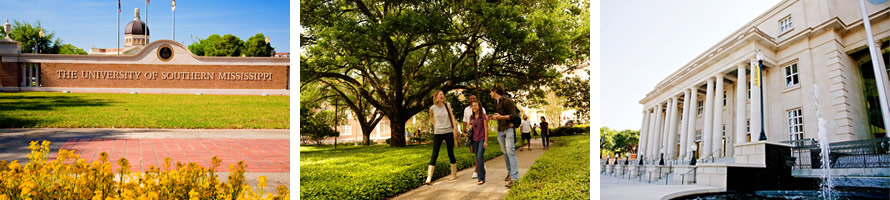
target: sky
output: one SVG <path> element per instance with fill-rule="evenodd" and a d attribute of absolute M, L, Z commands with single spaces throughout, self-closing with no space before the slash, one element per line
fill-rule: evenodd
<path fill-rule="evenodd" d="M 290 2 L 286 0 L 253 0 L 249 1 L 221 0 L 181 0 L 176 2 L 175 23 L 176 27 L 175 40 L 187 46 L 193 43 L 196 37 L 205 38 L 212 34 L 232 34 L 244 41 L 258 33 L 262 33 L 270 38 L 271 46 L 278 52 L 290 52 Z M 5 19 L 22 21 L 33 24 L 38 20 L 47 32 L 54 32 L 56 37 L 62 39 L 64 43 L 72 44 L 88 52 L 91 46 L 99 48 L 117 48 L 115 35 L 118 31 L 117 20 L 117 0 L 0 0 L 0 24 L 5 23 Z M 162 39 L 172 39 L 172 21 L 171 0 L 151 0 L 148 9 L 148 23 L 151 41 Z M 140 19 L 145 23 L 145 0 L 121 0 L 120 27 L 120 46 L 123 47 L 123 29 L 134 17 L 134 8 L 140 8 Z"/>
<path fill-rule="evenodd" d="M 701 0 L 649 1 L 633 1 L 607 0 L 600 3 L 600 60 L 600 118 L 601 125 L 620 130 L 627 129 L 637 130 L 641 128 L 643 107 L 639 102 L 649 92 L 653 90 L 656 84 L 691 61 L 696 57 L 777 4 L 780 0 L 710 1 Z"/>

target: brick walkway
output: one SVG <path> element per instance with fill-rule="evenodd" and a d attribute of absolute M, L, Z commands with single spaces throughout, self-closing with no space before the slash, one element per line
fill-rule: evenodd
<path fill-rule="evenodd" d="M 215 170 L 218 172 L 229 172 L 228 166 L 242 160 L 246 163 L 248 172 L 289 172 L 289 141 L 280 139 L 187 139 L 183 138 L 165 139 L 126 139 L 104 138 L 70 138 L 61 145 L 61 149 L 73 150 L 83 158 L 89 162 L 99 159 L 100 152 L 107 152 L 114 169 L 118 169 L 117 160 L 123 157 L 129 159 L 133 171 L 144 171 L 153 165 L 157 167 L 163 166 L 165 156 L 171 158 L 171 167 L 175 167 L 176 162 L 188 163 L 193 162 L 205 167 L 210 167 L 212 156 L 216 156 L 222 160 L 222 165 Z M 57 149 L 51 154 L 50 159 L 55 159 L 58 153 Z"/>

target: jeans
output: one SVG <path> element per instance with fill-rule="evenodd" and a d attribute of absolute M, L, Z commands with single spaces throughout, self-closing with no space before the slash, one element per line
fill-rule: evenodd
<path fill-rule="evenodd" d="M 445 134 L 435 134 L 433 139 L 434 145 L 432 156 L 429 165 L 435 165 L 439 152 L 440 147 L 442 143 L 442 140 L 445 140 L 447 145 L 447 152 L 450 160 L 450 164 L 455 164 L 456 160 L 454 154 L 454 140 L 453 133 L 447 133 Z"/>
<path fill-rule="evenodd" d="M 484 140 L 482 141 L 475 141 L 473 147 L 475 152 L 477 167 L 477 175 L 478 181 L 485 181 L 485 173 L 486 175 L 484 164 L 485 160 L 484 159 L 484 152 L 485 150 L 484 145 L 485 141 Z"/>
<path fill-rule="evenodd" d="M 510 176 L 512 180 L 518 180 L 519 176 L 518 169 L 518 163 L 515 152 L 515 131 L 513 128 L 509 128 L 503 131 L 498 131 L 498 139 L 500 146 L 502 152 L 504 152 L 504 157 L 507 169 Z"/>
<path fill-rule="evenodd" d="M 543 131 L 541 135 L 542 137 L 542 142 L 544 147 L 549 147 L 549 135 L 547 134 L 543 134 Z"/>

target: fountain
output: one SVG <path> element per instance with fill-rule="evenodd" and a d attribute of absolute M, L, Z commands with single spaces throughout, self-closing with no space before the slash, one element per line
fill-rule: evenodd
<path fill-rule="evenodd" d="M 821 159 L 822 163 L 821 167 L 822 175 L 822 181 L 820 185 L 823 199 L 833 199 L 831 194 L 833 185 L 831 180 L 830 159 L 829 154 L 830 156 L 829 140 L 826 127 L 825 128 L 827 122 L 820 114 L 821 110 L 818 103 L 819 92 L 819 88 L 818 84 L 815 84 L 813 90 L 814 104 L 816 108 L 816 115 L 818 119 L 818 124 L 817 131 L 819 138 L 819 143 L 821 150 Z"/>

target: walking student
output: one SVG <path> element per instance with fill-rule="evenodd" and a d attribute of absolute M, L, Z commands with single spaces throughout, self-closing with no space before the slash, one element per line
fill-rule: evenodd
<path fill-rule="evenodd" d="M 509 181 L 505 186 L 511 188 L 519 177 L 518 168 L 518 163 L 515 152 L 515 129 L 519 124 L 518 122 L 520 118 L 518 110 L 512 99 L 505 96 L 506 93 L 502 84 L 498 84 L 489 91 L 492 98 L 497 100 L 496 107 L 496 113 L 488 116 L 489 120 L 498 120 L 498 140 L 501 150 L 504 154 L 505 163 L 508 170 L 508 175 L 505 181 Z"/>
<path fill-rule="evenodd" d="M 524 151 L 521 148 L 527 145 L 528 146 L 528 150 L 531 151 L 531 142 L 530 144 L 531 136 L 531 123 L 528 119 L 528 115 L 523 115 L 523 119 L 521 122 L 520 127 L 521 137 L 520 151 Z"/>
<path fill-rule="evenodd" d="M 543 116 L 542 115 L 540 125 L 541 129 L 540 134 L 541 132 L 542 142 L 545 150 L 549 149 L 549 138 L 550 132 L 549 127 L 549 123 L 546 122 L 546 118 Z"/>
<path fill-rule="evenodd" d="M 434 131 L 432 156 L 429 163 L 428 170 L 428 176 L 425 182 L 428 186 L 431 182 L 440 147 L 443 140 L 446 142 L 448 156 L 450 161 L 451 175 L 450 177 L 452 180 L 457 178 L 456 160 L 454 154 L 455 141 L 457 140 L 457 128 L 450 104 L 446 103 L 444 93 L 443 91 L 439 90 L 434 94 L 434 104 L 430 109 L 430 117 Z"/>
<path fill-rule="evenodd" d="M 484 163 L 484 153 L 486 148 L 488 148 L 488 139 L 487 132 L 488 128 L 487 117 L 481 105 L 478 101 L 473 100 L 470 103 L 472 110 L 470 118 L 471 131 L 471 136 L 473 143 L 473 147 L 476 158 L 476 172 L 473 176 L 477 178 L 477 185 L 481 185 L 485 183 L 485 177 L 486 173 Z"/>
<path fill-rule="evenodd" d="M 462 127 L 465 127 L 469 130 L 465 130 L 465 132 L 469 134 L 473 134 L 474 128 L 470 125 L 473 113 L 472 102 L 476 102 L 477 100 L 476 96 L 471 94 L 468 98 L 469 102 L 470 102 L 470 106 L 468 106 L 464 109 L 462 123 Z M 477 178 L 478 174 L 478 169 L 474 167 L 475 170 L 472 176 L 472 178 Z M 480 108 L 483 115 L 486 114 L 485 110 L 480 104 Z M 470 146 L 471 153 L 475 153 L 474 150 L 475 150 L 474 146 Z M 487 126 L 486 129 L 482 130 L 487 136 Z M 473 164 L 476 165 L 476 163 Z"/>

